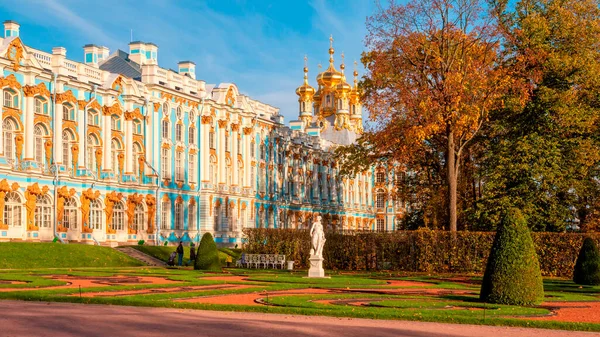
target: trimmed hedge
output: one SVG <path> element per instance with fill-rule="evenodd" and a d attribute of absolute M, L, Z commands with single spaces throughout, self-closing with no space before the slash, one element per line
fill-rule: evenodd
<path fill-rule="evenodd" d="M 216 271 L 218 272 L 222 271 L 217 248 L 215 241 L 210 233 L 205 233 L 202 237 L 198 247 L 197 256 L 195 262 L 194 269 L 197 270 Z"/>
<path fill-rule="evenodd" d="M 600 254 L 597 246 L 593 239 L 587 237 L 584 241 L 578 256 L 573 273 L 573 280 L 576 284 L 587 285 L 600 285 Z"/>
<path fill-rule="evenodd" d="M 480 299 L 485 302 L 510 305 L 530 305 L 539 304 L 544 298 L 543 283 L 536 252 L 527 224 L 521 213 L 518 209 L 511 209 L 504 215 L 494 239 L 481 286 Z"/>
<path fill-rule="evenodd" d="M 324 268 L 332 270 L 369 270 L 386 269 L 417 272 L 483 273 L 494 238 L 495 232 L 452 232 L 421 229 L 414 231 L 399 231 L 386 233 L 368 232 L 327 232 L 324 250 Z M 309 268 L 310 237 L 307 230 L 251 228 L 244 230 L 246 241 L 243 248 L 246 253 L 285 254 L 288 260 L 293 260 L 298 268 Z M 543 276 L 572 277 L 575 262 L 584 238 L 590 234 L 566 233 L 531 232 Z M 600 234 L 591 234 L 592 239 L 600 244 Z"/>

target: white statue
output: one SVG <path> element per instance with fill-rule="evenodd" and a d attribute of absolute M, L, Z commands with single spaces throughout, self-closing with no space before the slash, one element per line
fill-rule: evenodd
<path fill-rule="evenodd" d="M 323 228 L 321 221 L 321 216 L 317 216 L 317 220 L 314 222 L 310 231 L 312 247 L 310 252 L 311 256 L 322 256 L 323 248 L 326 240 Z"/>

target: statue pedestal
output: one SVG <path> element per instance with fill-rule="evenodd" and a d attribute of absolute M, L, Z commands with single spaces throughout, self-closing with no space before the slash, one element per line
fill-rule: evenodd
<path fill-rule="evenodd" d="M 323 261 L 323 257 L 321 256 L 314 256 L 314 255 L 310 257 L 310 267 L 308 275 L 309 278 L 323 278 L 325 277 L 324 270 L 322 265 Z"/>

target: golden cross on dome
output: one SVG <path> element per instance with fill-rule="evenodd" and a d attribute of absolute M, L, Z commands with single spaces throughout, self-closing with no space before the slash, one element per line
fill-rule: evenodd
<path fill-rule="evenodd" d="M 333 38 L 331 34 L 329 39 L 330 41 L 330 48 L 332 48 L 334 39 Z"/>
<path fill-rule="evenodd" d="M 357 62 L 355 59 L 354 64 L 354 69 L 356 72 L 357 68 Z"/>
<path fill-rule="evenodd" d="M 322 68 L 322 66 L 320 62 L 318 65 L 319 70 L 323 69 Z"/>
<path fill-rule="evenodd" d="M 305 54 L 304 59 L 304 67 L 307 67 L 307 57 Z"/>
<path fill-rule="evenodd" d="M 341 53 L 342 64 L 344 64 L 344 60 L 345 56 L 344 57 L 344 52 Z"/>

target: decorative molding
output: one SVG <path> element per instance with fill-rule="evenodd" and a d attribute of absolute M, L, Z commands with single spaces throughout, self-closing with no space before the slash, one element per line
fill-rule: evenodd
<path fill-rule="evenodd" d="M 117 102 L 116 102 L 111 106 L 110 107 L 104 106 L 101 108 L 104 116 L 111 116 L 114 114 L 120 116 L 124 113 L 123 112 L 119 103 Z"/>
<path fill-rule="evenodd" d="M 77 106 L 78 103 L 76 98 L 73 94 L 71 90 L 68 90 L 68 91 L 61 93 L 56 94 L 56 103 L 60 103 L 61 104 L 65 102 L 69 102 Z"/>
<path fill-rule="evenodd" d="M 252 132 L 252 128 L 250 127 L 244 127 L 243 130 L 244 135 L 250 135 Z"/>
<path fill-rule="evenodd" d="M 8 45 L 6 55 L 7 58 L 12 61 L 12 67 L 15 72 L 19 70 L 20 66 L 20 63 L 23 58 L 24 54 L 24 49 L 22 44 L 20 38 L 16 38 Z"/>
<path fill-rule="evenodd" d="M 156 204 L 156 198 L 152 195 L 147 193 L 146 198 L 146 205 L 148 209 L 147 214 L 148 214 L 147 225 L 147 231 L 146 229 L 147 234 L 153 234 L 155 230 L 155 226 Z"/>
<path fill-rule="evenodd" d="M 106 234 L 115 234 L 116 230 L 113 225 L 113 212 L 114 204 L 120 202 L 123 197 L 123 193 L 118 193 L 115 191 L 106 194 L 104 201 L 105 206 L 104 211 L 106 215 Z"/>
<path fill-rule="evenodd" d="M 139 108 L 135 108 L 134 110 L 125 112 L 125 120 L 127 121 L 131 121 L 134 119 L 144 120 L 144 116 L 141 113 Z"/>
<path fill-rule="evenodd" d="M 23 87 L 23 90 L 25 97 L 33 97 L 37 95 L 46 96 L 44 97 L 49 98 L 51 94 L 44 83 L 39 83 L 38 85 L 32 86 L 27 85 Z"/>
<path fill-rule="evenodd" d="M 218 126 L 221 128 L 226 128 L 227 126 L 228 121 L 226 120 L 218 120 L 217 123 L 218 121 Z"/>
<path fill-rule="evenodd" d="M 8 87 L 16 90 L 21 89 L 21 85 L 16 78 L 14 74 L 10 74 L 9 76 L 3 77 L 0 78 L 0 88 Z"/>
<path fill-rule="evenodd" d="M 231 124 L 231 131 L 234 132 L 238 132 L 239 130 L 239 124 L 235 123 Z"/>
<path fill-rule="evenodd" d="M 212 116 L 201 116 L 201 124 L 212 124 L 213 120 L 212 122 Z"/>
<path fill-rule="evenodd" d="M 128 216 L 127 218 L 128 234 L 137 234 L 137 231 L 133 229 L 133 224 L 135 212 L 135 208 L 144 200 L 144 195 L 135 193 L 133 195 L 129 195 L 127 198 L 126 203 L 126 212 Z"/>

